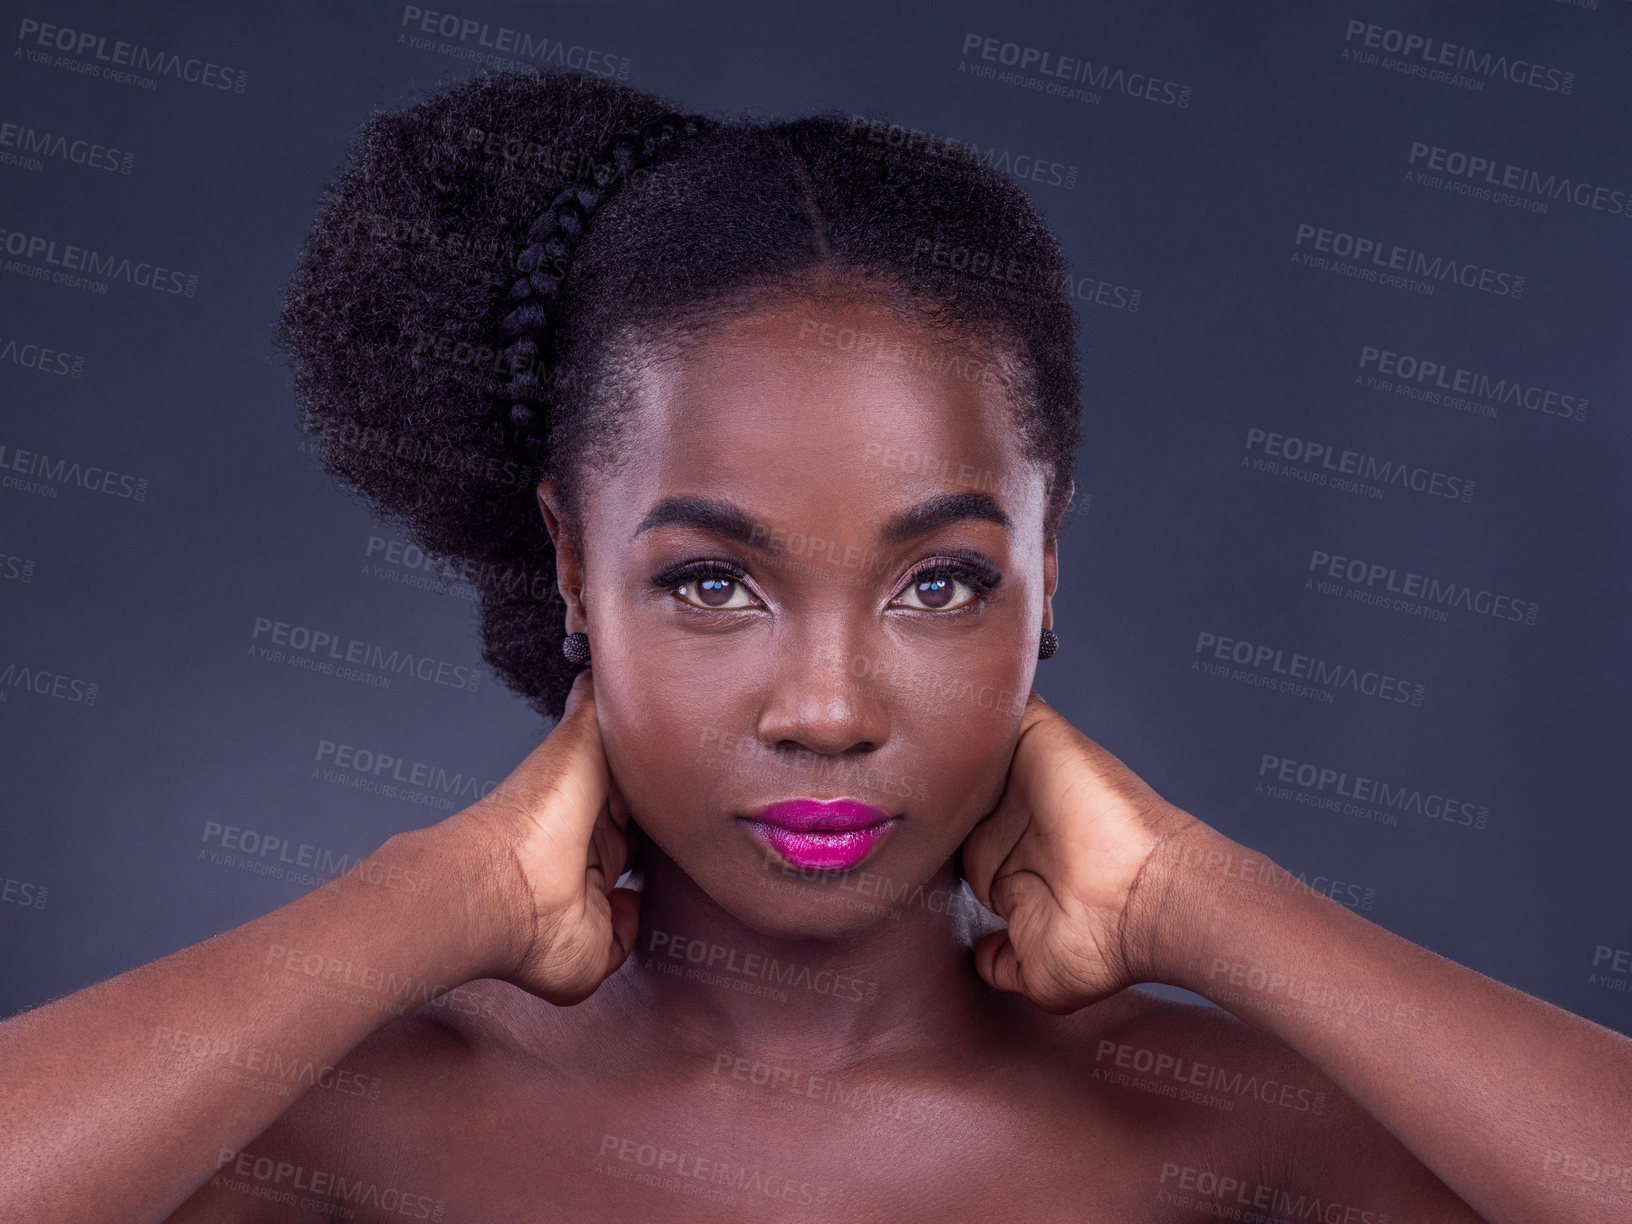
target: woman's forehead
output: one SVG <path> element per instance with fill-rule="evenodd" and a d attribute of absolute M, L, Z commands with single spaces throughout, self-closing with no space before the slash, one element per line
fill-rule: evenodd
<path fill-rule="evenodd" d="M 909 507 L 936 497 L 978 494 L 1017 526 L 1041 518 L 1045 473 L 1023 453 L 1007 388 L 994 377 L 980 376 L 990 358 L 975 345 L 960 345 L 877 309 L 836 307 L 825 311 L 804 306 L 737 319 L 647 371 L 639 382 L 617 474 L 599 488 L 597 518 L 614 519 L 620 537 L 632 538 L 644 516 L 664 499 L 687 495 L 735 505 L 763 526 L 840 524 L 871 538 Z M 928 354 L 931 359 L 900 360 L 901 352 Z"/>
<path fill-rule="evenodd" d="M 842 462 L 861 464 L 910 452 L 1002 470 L 1021 461 L 1008 369 L 985 343 L 936 333 L 865 300 L 794 304 L 732 319 L 645 371 L 631 406 L 639 418 L 630 440 L 654 462 L 695 463 L 700 456 L 761 470 L 770 465 L 788 472 L 813 461 L 825 471 Z"/>

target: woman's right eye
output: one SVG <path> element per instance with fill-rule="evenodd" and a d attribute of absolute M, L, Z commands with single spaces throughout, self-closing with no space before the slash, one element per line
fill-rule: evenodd
<path fill-rule="evenodd" d="M 741 580 L 727 571 L 716 568 L 698 569 L 684 576 L 682 580 L 674 589 L 674 593 L 684 602 L 691 606 L 706 610 L 746 610 L 762 606 Z"/>

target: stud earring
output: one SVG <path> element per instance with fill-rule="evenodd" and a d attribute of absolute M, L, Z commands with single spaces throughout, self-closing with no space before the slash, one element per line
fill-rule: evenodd
<path fill-rule="evenodd" d="M 571 662 L 576 665 L 589 665 L 591 657 L 589 640 L 587 634 L 580 632 L 574 632 L 566 635 L 562 643 L 562 654 Z"/>
<path fill-rule="evenodd" d="M 1059 640 L 1058 635 L 1051 629 L 1045 628 L 1041 630 L 1038 658 L 1047 659 L 1053 656 L 1058 648 Z"/>

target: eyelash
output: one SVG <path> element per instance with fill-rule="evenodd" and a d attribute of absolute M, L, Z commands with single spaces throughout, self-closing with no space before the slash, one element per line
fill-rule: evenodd
<path fill-rule="evenodd" d="M 947 615 L 974 610 L 1002 580 L 1001 570 L 987 560 L 972 554 L 958 557 L 946 556 L 932 558 L 913 573 L 901 589 L 901 595 L 921 583 L 948 576 L 962 581 L 975 592 L 975 598 L 961 606 L 946 612 L 930 609 L 909 609 Z M 696 559 L 665 570 L 652 578 L 653 586 L 671 591 L 685 583 L 711 578 L 726 578 L 740 583 L 752 593 L 744 568 L 734 560 L 721 557 Z M 709 612 L 723 611 L 738 612 L 757 609 L 704 609 L 681 599 L 682 604 L 694 611 Z"/>

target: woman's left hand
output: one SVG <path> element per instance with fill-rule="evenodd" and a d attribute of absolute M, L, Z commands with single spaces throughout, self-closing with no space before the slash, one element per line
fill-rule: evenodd
<path fill-rule="evenodd" d="M 962 845 L 963 873 L 981 904 L 1008 922 L 1008 928 L 990 933 L 975 946 L 976 972 L 996 989 L 1023 994 L 1044 1011 L 1066 1015 L 1139 981 L 1149 933 L 1130 921 L 1130 899 L 1156 885 L 1148 868 L 1158 845 L 1201 823 L 1157 794 L 1118 758 L 1072 726 L 1033 691 L 1029 695 L 1004 791 L 995 809 L 974 828 Z"/>

